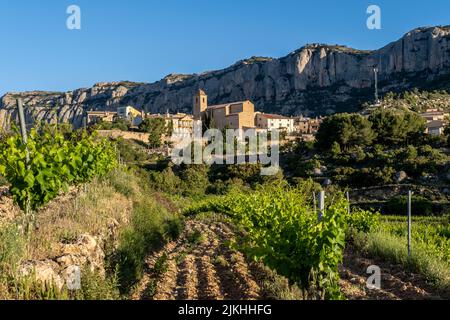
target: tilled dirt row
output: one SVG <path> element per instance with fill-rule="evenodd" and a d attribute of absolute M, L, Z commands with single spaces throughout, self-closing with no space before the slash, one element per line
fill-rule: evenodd
<path fill-rule="evenodd" d="M 168 244 L 161 250 L 148 258 L 145 275 L 133 295 L 133 299 L 175 300 L 221 300 L 226 299 L 243 300 L 261 299 L 263 294 L 261 287 L 254 276 L 242 253 L 230 249 L 227 244 L 229 240 L 235 237 L 234 232 L 224 222 L 202 222 L 198 220 L 191 220 L 186 223 L 185 231 L 177 241 Z"/>
<path fill-rule="evenodd" d="M 176 300 L 249 300 L 265 299 L 272 297 L 270 293 L 265 291 L 263 282 L 268 280 L 266 271 L 262 270 L 258 265 L 247 262 L 242 253 L 230 249 L 228 242 L 237 236 L 226 223 L 218 221 L 212 221 L 188 220 L 184 232 L 177 241 L 167 244 L 164 248 L 148 257 L 145 274 L 134 292 L 132 299 Z M 348 299 L 404 300 L 417 299 L 435 299 L 448 298 L 430 289 L 423 277 L 405 272 L 402 266 L 398 266 L 374 259 L 364 258 L 347 247 L 344 257 L 344 262 L 339 271 L 341 279 L 339 285 L 344 296 Z M 381 270 L 381 289 L 369 289 L 366 284 L 368 276 L 367 268 L 372 265 L 378 265 Z"/>
<path fill-rule="evenodd" d="M 408 272 L 400 265 L 394 265 L 375 259 L 369 259 L 353 252 L 351 248 L 345 250 L 344 263 L 340 268 L 340 274 L 341 278 L 340 283 L 341 291 L 347 299 L 356 300 L 412 300 L 435 299 L 442 299 L 442 293 L 433 292 L 433 291 L 422 276 Z M 368 289 L 366 281 L 371 274 L 366 272 L 369 266 L 376 266 L 380 267 L 381 274 L 380 289 Z"/>

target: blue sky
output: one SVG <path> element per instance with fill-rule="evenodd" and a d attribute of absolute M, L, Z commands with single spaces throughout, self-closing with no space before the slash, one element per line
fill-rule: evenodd
<path fill-rule="evenodd" d="M 170 73 L 191 73 L 224 68 L 241 59 L 255 55 L 277 57 L 283 56 L 308 43 L 315 42 L 346 45 L 360 49 L 375 49 L 399 38 L 409 30 L 420 26 L 443 25 L 450 24 L 450 0 L 411 1 L 401 0 L 349 0 L 341 1 L 323 0 L 319 1 L 287 0 L 73 0 L 0 0 L 0 96 L 8 91 L 42 90 L 65 91 L 91 86 L 96 82 L 128 80 L 132 81 L 153 82 Z M 382 12 L 382 30 L 369 30 L 366 26 L 366 9 L 371 4 L 380 5 Z M 74 3 L 81 8 L 82 30 L 67 30 L 66 25 L 66 8 Z"/>

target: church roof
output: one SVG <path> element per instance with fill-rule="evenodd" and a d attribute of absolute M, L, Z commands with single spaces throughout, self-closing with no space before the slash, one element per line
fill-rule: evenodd
<path fill-rule="evenodd" d="M 207 107 L 208 110 L 224 108 L 225 107 L 234 105 L 238 104 L 242 104 L 248 102 L 248 100 L 246 101 L 240 101 L 228 103 L 216 105 L 211 105 Z"/>

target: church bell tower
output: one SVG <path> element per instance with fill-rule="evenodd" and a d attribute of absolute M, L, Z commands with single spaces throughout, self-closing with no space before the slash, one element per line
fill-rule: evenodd
<path fill-rule="evenodd" d="M 202 120 L 205 111 L 206 111 L 208 104 L 207 100 L 207 96 L 205 92 L 203 90 L 199 89 L 197 93 L 197 94 L 194 95 L 193 100 L 193 112 L 194 120 Z"/>

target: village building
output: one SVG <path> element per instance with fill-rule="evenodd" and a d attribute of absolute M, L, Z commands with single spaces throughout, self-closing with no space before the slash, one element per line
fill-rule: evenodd
<path fill-rule="evenodd" d="M 268 114 L 257 112 L 255 119 L 255 124 L 257 129 L 265 129 L 271 131 L 276 129 L 282 131 L 286 131 L 284 132 L 290 133 L 294 131 L 294 119 L 280 115 L 272 114 Z"/>
<path fill-rule="evenodd" d="M 89 124 L 101 122 L 113 122 L 114 120 L 117 116 L 117 112 L 111 111 L 88 111 L 86 116 L 87 122 L 87 124 Z"/>
<path fill-rule="evenodd" d="M 300 134 L 308 134 L 309 132 L 309 120 L 311 119 L 301 116 L 299 117 L 294 118 L 294 127 L 296 132 Z"/>
<path fill-rule="evenodd" d="M 298 134 L 307 135 L 313 135 L 317 133 L 319 129 L 322 119 L 320 118 L 315 118 L 313 119 L 301 116 L 299 117 L 294 118 L 294 129 Z"/>
<path fill-rule="evenodd" d="M 323 119 L 321 118 L 316 118 L 314 119 L 310 119 L 309 122 L 309 133 L 312 134 L 316 134 L 318 132 Z"/>
<path fill-rule="evenodd" d="M 444 134 L 444 131 L 447 124 L 445 121 L 439 120 L 434 120 L 432 121 L 431 121 L 426 124 L 426 129 L 425 133 L 426 133 L 430 135 L 440 135 Z"/>
<path fill-rule="evenodd" d="M 117 108 L 117 114 L 118 118 L 129 120 L 133 126 L 138 126 L 141 124 L 144 117 L 143 112 L 138 110 L 131 106 L 127 106 L 125 107 L 121 107 Z"/>
<path fill-rule="evenodd" d="M 253 103 L 250 100 L 229 103 L 218 105 L 208 105 L 208 98 L 206 94 L 203 90 L 199 90 L 197 94 L 193 98 L 193 109 L 194 121 L 201 120 L 208 123 L 210 127 L 216 128 L 222 130 L 226 128 L 233 129 L 246 129 L 255 127 L 255 108 Z"/>
<path fill-rule="evenodd" d="M 192 134 L 193 133 L 194 121 L 193 116 L 182 113 L 172 114 L 167 113 L 164 118 L 166 122 L 166 126 L 172 126 L 174 135 L 183 136 L 187 136 Z"/>
<path fill-rule="evenodd" d="M 429 109 L 425 112 L 420 114 L 421 117 L 425 118 L 427 122 L 436 121 L 444 121 L 448 116 L 449 118 L 449 113 L 444 112 L 438 109 Z"/>
<path fill-rule="evenodd" d="M 444 132 L 445 128 L 447 124 L 447 120 L 449 116 L 449 113 L 444 112 L 439 109 L 429 109 L 425 112 L 420 114 L 420 116 L 426 120 L 426 126 L 425 133 L 432 135 L 442 135 Z"/>

